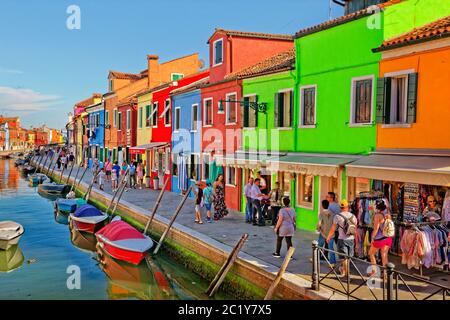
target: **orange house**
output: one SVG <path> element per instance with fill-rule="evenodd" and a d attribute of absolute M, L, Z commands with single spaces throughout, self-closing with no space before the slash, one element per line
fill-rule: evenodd
<path fill-rule="evenodd" d="M 384 105 L 377 103 L 377 117 L 383 117 L 382 123 L 377 126 L 377 149 L 445 149 L 450 150 L 450 49 L 450 16 L 444 18 L 393 39 L 385 41 L 380 48 L 373 50 L 382 52 L 379 75 L 384 83 Z"/>
<path fill-rule="evenodd" d="M 126 123 L 127 114 L 136 116 L 137 111 L 135 102 L 137 94 L 141 93 L 148 89 L 154 88 L 162 84 L 173 80 L 177 77 L 193 74 L 199 71 L 201 64 L 197 53 L 196 53 L 159 64 L 159 57 L 156 55 L 147 55 L 147 68 L 138 74 L 126 73 L 114 71 L 110 72 L 108 77 L 109 81 L 109 93 L 104 95 L 105 111 L 105 121 L 107 126 L 105 129 L 105 137 L 106 157 L 116 160 L 120 162 L 130 156 L 128 153 L 129 147 L 135 146 L 128 143 L 124 142 L 124 130 L 129 130 L 126 128 L 122 128 L 122 123 Z M 131 121 L 131 131 L 136 130 L 137 121 Z"/>

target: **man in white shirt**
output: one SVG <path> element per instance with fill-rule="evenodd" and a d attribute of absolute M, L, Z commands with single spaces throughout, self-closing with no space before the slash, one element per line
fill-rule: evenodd
<path fill-rule="evenodd" d="M 246 205 L 245 218 L 246 223 L 251 223 L 252 221 L 252 210 L 253 210 L 252 206 L 251 189 L 253 185 L 254 181 L 254 180 L 251 176 L 248 180 L 248 184 L 245 185 L 244 190 L 244 194 L 246 198 Z"/>
<path fill-rule="evenodd" d="M 262 221 L 263 217 L 262 218 L 261 200 L 266 196 L 261 192 L 260 187 L 260 179 L 256 178 L 251 188 L 250 194 L 252 199 L 253 207 L 253 225 L 262 225 Z"/>

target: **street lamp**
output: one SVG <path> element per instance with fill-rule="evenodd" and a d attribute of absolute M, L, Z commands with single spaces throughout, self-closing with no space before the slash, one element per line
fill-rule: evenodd
<path fill-rule="evenodd" d="M 226 103 L 239 103 L 242 108 L 242 106 L 246 107 L 249 107 L 254 110 L 258 112 L 266 113 L 267 111 L 267 103 L 265 102 L 257 102 L 242 100 L 219 100 L 219 112 L 223 112 L 224 110 L 223 104 Z"/>

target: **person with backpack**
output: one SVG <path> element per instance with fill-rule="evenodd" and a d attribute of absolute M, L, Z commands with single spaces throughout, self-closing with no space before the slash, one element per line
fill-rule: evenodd
<path fill-rule="evenodd" d="M 211 209 L 215 199 L 214 192 L 211 181 L 209 180 L 210 179 L 206 180 L 206 187 L 203 191 L 203 199 L 204 206 L 207 212 L 207 217 L 206 219 L 208 223 L 212 223 L 212 216 Z"/>
<path fill-rule="evenodd" d="M 333 219 L 333 224 L 328 234 L 327 239 L 328 245 L 330 241 L 334 236 L 337 229 L 339 233 L 337 243 L 337 252 L 341 255 L 345 255 L 349 257 L 354 257 L 355 236 L 357 228 L 357 220 L 355 216 L 349 211 L 349 205 L 346 199 L 341 200 L 339 205 L 341 210 L 341 212 L 335 215 Z M 340 268 L 340 274 L 344 277 L 348 275 L 349 269 L 349 261 L 347 258 L 343 263 Z"/>
<path fill-rule="evenodd" d="M 383 199 L 377 199 L 375 205 L 376 208 L 374 218 L 374 228 L 372 232 L 371 240 L 371 246 L 369 251 L 369 255 L 372 266 L 372 271 L 367 274 L 370 277 L 376 274 L 377 268 L 376 256 L 381 249 L 382 265 L 385 266 L 388 264 L 388 256 L 389 250 L 392 245 L 393 238 L 395 234 L 395 226 L 393 222 L 389 213 L 388 213 L 386 204 Z"/>
<path fill-rule="evenodd" d="M 276 251 L 271 255 L 276 258 L 281 258 L 280 253 L 283 239 L 285 239 L 287 246 L 288 251 L 292 244 L 292 236 L 294 235 L 296 228 L 296 213 L 294 209 L 290 205 L 290 200 L 287 196 L 282 199 L 284 206 L 279 212 L 277 223 L 273 231 L 277 234 Z"/>

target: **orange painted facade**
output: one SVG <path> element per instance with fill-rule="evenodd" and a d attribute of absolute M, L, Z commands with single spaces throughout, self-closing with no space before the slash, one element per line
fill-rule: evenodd
<path fill-rule="evenodd" d="M 418 73 L 418 85 L 416 122 L 404 127 L 389 128 L 380 124 L 377 125 L 377 149 L 391 148 L 414 149 L 450 149 L 450 132 L 449 128 L 450 110 L 450 41 L 446 40 L 445 44 L 440 41 L 440 47 L 431 48 L 434 41 L 421 45 L 392 50 L 383 54 L 383 59 L 380 63 L 380 77 L 390 73 L 408 70 L 413 70 Z"/>

